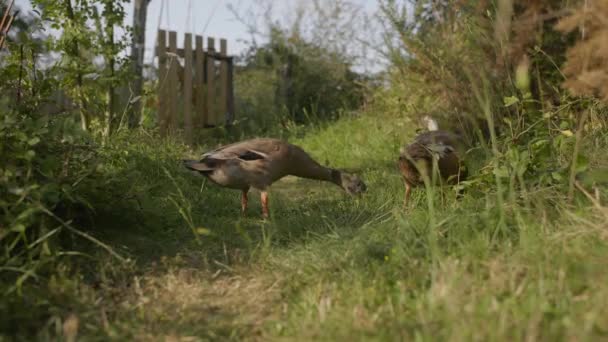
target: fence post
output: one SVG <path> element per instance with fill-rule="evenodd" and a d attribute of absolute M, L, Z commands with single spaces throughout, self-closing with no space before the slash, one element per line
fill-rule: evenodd
<path fill-rule="evenodd" d="M 158 119 L 160 132 L 163 136 L 178 129 L 183 121 L 185 140 L 190 145 L 193 141 L 195 128 L 215 126 L 232 123 L 234 116 L 233 74 L 234 70 L 233 59 L 227 55 L 227 43 L 226 39 L 220 39 L 219 54 L 215 49 L 215 38 L 207 37 L 207 51 L 203 48 L 203 36 L 197 35 L 193 46 L 192 33 L 185 33 L 184 49 L 177 49 L 177 33 L 173 31 L 158 30 L 158 48 L 157 53 L 159 60 L 158 77 L 159 81 L 158 96 Z M 179 61 L 180 57 L 184 57 L 184 68 Z M 219 71 L 215 66 L 219 59 Z M 180 116 L 183 108 L 183 120 Z"/>
<path fill-rule="evenodd" d="M 173 31 L 169 31 L 169 50 L 171 54 L 169 61 L 169 77 L 168 94 L 169 100 L 168 115 L 169 131 L 174 132 L 177 127 L 178 118 L 178 114 L 177 110 L 178 106 L 178 69 L 177 42 L 177 32 Z"/>
<path fill-rule="evenodd" d="M 184 77 L 183 90 L 184 112 L 184 126 L 185 140 L 187 144 L 191 145 L 193 137 L 192 104 L 193 97 L 192 96 L 192 76 L 193 72 L 192 63 L 193 56 L 192 45 L 192 33 L 185 33 L 184 52 Z"/>
<path fill-rule="evenodd" d="M 195 50 L 195 71 L 194 80 L 196 92 L 195 93 L 195 117 L 194 124 L 196 128 L 203 128 L 206 120 L 205 117 L 205 85 L 204 75 L 205 71 L 205 65 L 203 45 L 203 37 L 198 35 L 195 38 L 196 45 Z"/>
<path fill-rule="evenodd" d="M 159 62 L 158 73 L 158 110 L 157 119 L 161 136 L 165 136 L 167 128 L 167 114 L 168 94 L 167 90 L 168 76 L 166 46 L 166 31 L 162 30 L 158 30 L 158 49 L 157 53 Z"/>
<path fill-rule="evenodd" d="M 231 57 L 228 61 L 227 69 L 228 77 L 226 86 L 227 88 L 227 125 L 231 125 L 234 121 L 235 117 L 234 94 L 233 83 L 234 73 L 233 60 Z"/>
<path fill-rule="evenodd" d="M 205 117 L 206 121 L 204 124 L 214 126 L 216 123 L 216 118 L 215 111 L 216 113 L 215 102 L 215 87 L 214 83 L 215 75 L 215 70 L 214 59 L 211 55 L 215 52 L 214 43 L 214 38 L 208 37 L 207 40 L 207 52 L 208 52 L 206 60 L 206 82 L 207 94 L 205 104 L 206 102 L 206 113 Z"/>
<path fill-rule="evenodd" d="M 218 117 L 217 124 L 228 122 L 227 108 L 228 94 L 227 88 L 228 84 L 228 64 L 226 59 L 227 55 L 227 43 L 226 39 L 220 39 L 220 56 L 223 57 L 220 62 L 220 83 L 219 92 Z"/>

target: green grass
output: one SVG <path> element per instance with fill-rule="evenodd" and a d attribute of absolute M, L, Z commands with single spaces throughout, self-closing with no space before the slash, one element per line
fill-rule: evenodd
<path fill-rule="evenodd" d="M 320 162 L 360 173 L 369 188 L 363 198 L 350 198 L 332 184 L 289 177 L 275 184 L 270 193 L 272 220 L 261 221 L 259 197 L 251 195 L 248 218 L 239 217 L 239 192 L 218 187 L 188 173 L 179 166 L 180 158 L 198 153 L 173 142 L 159 143 L 150 137 L 124 137 L 106 152 L 107 162 L 83 189 L 83 196 L 96 204 L 92 221 L 83 216 L 78 224 L 91 227 L 88 232 L 131 259 L 123 265 L 101 251 L 92 253 L 103 263 L 75 261 L 35 286 L 39 296 L 2 300 L 1 312 L 13 314 L 3 320 L 2 330 L 9 336 L 52 338 L 63 335 L 63 324 L 70 314 L 77 316 L 81 340 L 153 340 L 248 339 L 271 340 L 593 340 L 608 339 L 608 242 L 608 209 L 593 206 L 581 193 L 573 205 L 567 204 L 564 190 L 558 187 L 529 189 L 531 207 L 524 206 L 519 199 L 507 200 L 504 208 L 496 208 L 493 188 L 472 189 L 459 201 L 449 187 L 432 193 L 433 211 L 429 210 L 424 188 L 415 190 L 409 210 L 402 210 L 403 185 L 395 164 L 399 146 L 412 138 L 414 129 L 404 119 L 388 120 L 370 114 L 312 128 L 307 134 L 290 140 L 306 149 Z M 599 144 L 588 143 L 589 155 L 606 149 L 605 139 Z M 482 165 L 479 155 L 469 162 L 474 175 Z M 598 158 L 593 165 L 599 169 L 606 167 L 606 159 Z M 507 219 L 504 225 L 498 223 L 501 210 Z M 90 253 L 93 249 L 79 243 L 78 248 Z M 606 198 L 605 188 L 598 189 L 601 200 Z M 193 234 L 200 227 L 211 234 Z"/>

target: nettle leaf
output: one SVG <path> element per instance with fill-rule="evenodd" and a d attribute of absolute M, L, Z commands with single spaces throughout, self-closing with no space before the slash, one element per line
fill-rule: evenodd
<path fill-rule="evenodd" d="M 576 163 L 575 171 L 576 173 L 580 173 L 585 171 L 588 169 L 589 165 L 589 160 L 587 156 L 580 154 L 579 154 L 577 158 Z"/>
<path fill-rule="evenodd" d="M 503 98 L 503 100 L 505 107 L 509 107 L 519 102 L 520 100 L 515 96 L 511 96 Z"/>
<path fill-rule="evenodd" d="M 33 146 L 39 143 L 40 142 L 40 138 L 36 137 L 32 138 L 28 141 L 28 145 Z"/>
<path fill-rule="evenodd" d="M 212 233 L 210 229 L 202 227 L 199 227 L 195 230 L 197 234 L 202 235 L 211 235 L 211 233 Z"/>
<path fill-rule="evenodd" d="M 566 130 L 564 130 L 560 131 L 561 134 L 567 137 L 572 137 L 574 135 L 572 131 L 568 129 Z"/>
<path fill-rule="evenodd" d="M 507 167 L 505 166 L 502 166 L 495 168 L 493 172 L 495 175 L 501 178 L 508 178 L 509 176 L 509 171 Z"/>
<path fill-rule="evenodd" d="M 608 184 L 608 170 L 604 169 L 598 170 L 591 170 L 587 172 L 583 172 L 582 174 L 576 177 L 584 184 L 588 186 L 594 184 Z"/>
<path fill-rule="evenodd" d="M 562 182 L 564 179 L 563 175 L 559 172 L 552 172 L 551 175 L 553 179 L 559 182 Z"/>
<path fill-rule="evenodd" d="M 91 73 L 83 75 L 83 79 L 90 80 L 95 80 L 99 78 L 101 76 L 97 73 Z"/>

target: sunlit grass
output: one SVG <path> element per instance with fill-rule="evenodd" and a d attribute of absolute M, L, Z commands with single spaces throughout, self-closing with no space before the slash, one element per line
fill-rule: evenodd
<path fill-rule="evenodd" d="M 35 306 L 30 319 L 49 322 L 38 336 L 59 336 L 68 313 L 75 313 L 79 320 L 81 338 L 139 339 L 192 338 L 226 339 L 367 340 L 421 339 L 430 340 L 561 340 L 584 340 L 602 338 L 608 331 L 608 278 L 604 261 L 608 255 L 605 209 L 592 207 L 581 195 L 575 207 L 563 203 L 564 195 L 557 189 L 534 190 L 534 210 L 512 203 L 505 204 L 505 227 L 497 232 L 499 216 L 493 188 L 471 190 L 459 201 L 450 187 L 433 191 L 433 213 L 429 212 L 424 187 L 414 190 L 411 208 L 402 210 L 403 185 L 395 164 L 399 146 L 413 137 L 413 128 L 400 121 L 382 121 L 369 114 L 315 127 L 302 137 L 291 139 L 323 164 L 358 172 L 368 185 L 368 192 L 360 198 L 350 197 L 333 184 L 287 177 L 271 187 L 271 221 L 261 220 L 259 198 L 253 192 L 247 218 L 239 217 L 239 192 L 221 188 L 183 170 L 178 161 L 188 152 L 181 144 L 151 145 L 143 136 L 126 145 L 106 153 L 116 162 L 104 172 L 105 191 L 86 195 L 98 199 L 96 227 L 91 232 L 134 262 L 124 266 L 114 261 L 81 265 L 85 279 L 57 276 L 49 285 L 46 303 Z M 177 210 L 186 208 L 188 223 Z M 204 234 L 193 237 L 199 227 Z"/>

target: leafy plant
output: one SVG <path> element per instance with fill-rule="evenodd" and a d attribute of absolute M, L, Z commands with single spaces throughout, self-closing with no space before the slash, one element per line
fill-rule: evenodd
<path fill-rule="evenodd" d="M 59 89 L 76 101 L 83 130 L 90 130 L 96 127 L 107 137 L 116 129 L 120 119 L 115 116 L 119 106 L 116 88 L 121 84 L 125 84 L 129 78 L 128 74 L 129 66 L 127 57 L 120 57 L 119 52 L 124 50 L 128 40 L 129 30 L 119 39 L 115 38 L 116 27 L 122 27 L 125 16 L 124 8 L 125 0 L 87 0 L 74 3 L 70 0 L 57 1 L 39 0 L 31 0 L 39 11 L 43 22 L 51 28 L 61 32 L 60 37 L 47 39 L 48 50 L 61 54 L 61 58 L 56 66 L 58 74 Z M 104 62 L 101 66 L 95 61 L 98 56 L 103 56 Z M 103 12 L 99 13 L 98 6 L 103 7 Z M 105 90 L 106 96 L 98 96 Z"/>

